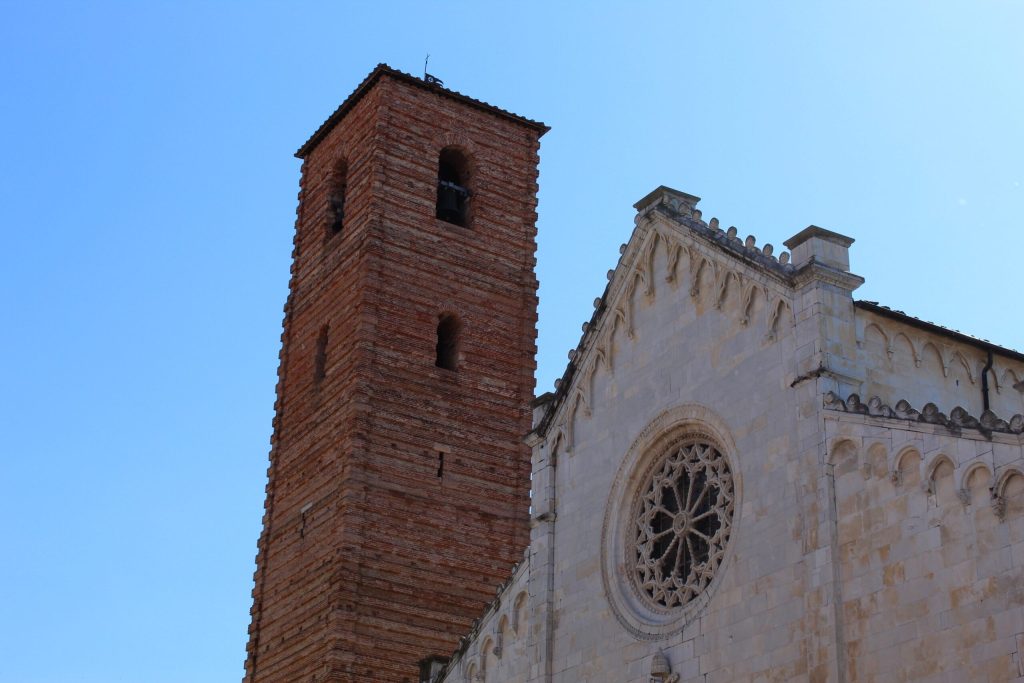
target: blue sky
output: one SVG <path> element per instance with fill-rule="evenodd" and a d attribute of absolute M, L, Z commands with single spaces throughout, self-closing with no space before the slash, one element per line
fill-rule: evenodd
<path fill-rule="evenodd" d="M 1024 4 L 1014 1 L 894 2 L 368 3 L 28 3 L 0 1 L 0 290 L 5 316 L 0 348 L 7 363 L 0 408 L 0 532 L 3 538 L 0 682 L 224 681 L 241 679 L 255 549 L 260 526 L 282 312 L 286 293 L 299 167 L 292 153 L 379 61 L 419 75 L 425 55 L 447 86 L 553 126 L 541 148 L 538 273 L 541 283 L 538 391 L 550 389 L 632 227 L 633 203 L 661 183 L 701 196 L 703 212 L 775 246 L 811 223 L 853 236 L 852 269 L 868 281 L 856 294 L 1010 347 L 1024 349 L 1020 309 L 1024 162 Z"/>

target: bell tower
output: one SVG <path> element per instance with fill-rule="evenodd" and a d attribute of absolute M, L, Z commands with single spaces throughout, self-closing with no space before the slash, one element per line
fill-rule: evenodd
<path fill-rule="evenodd" d="M 535 227 L 539 140 L 548 127 L 380 64 L 296 153 L 303 161 L 289 295 L 286 303 L 263 529 L 259 540 L 245 678 L 248 683 L 320 683 L 330 681 L 417 681 L 419 659 L 450 653 L 528 545 L 530 451 L 520 440 L 530 429 L 536 329 Z"/>

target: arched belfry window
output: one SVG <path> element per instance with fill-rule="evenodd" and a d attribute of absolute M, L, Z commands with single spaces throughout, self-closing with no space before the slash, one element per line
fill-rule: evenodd
<path fill-rule="evenodd" d="M 437 328 L 436 357 L 435 366 L 450 370 L 457 370 L 461 324 L 457 317 L 449 314 L 441 317 Z"/>
<path fill-rule="evenodd" d="M 436 217 L 447 222 L 464 227 L 468 226 L 469 199 L 471 195 L 469 165 L 467 157 L 457 148 L 449 147 L 440 152 L 438 167 Z"/>
<path fill-rule="evenodd" d="M 328 238 L 343 231 L 345 216 L 345 206 L 347 182 L 347 165 L 344 161 L 340 161 L 332 173 L 329 186 L 327 202 L 328 206 L 327 233 Z"/>

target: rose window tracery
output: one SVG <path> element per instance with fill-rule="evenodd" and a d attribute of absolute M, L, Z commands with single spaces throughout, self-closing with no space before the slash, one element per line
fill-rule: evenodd
<path fill-rule="evenodd" d="M 721 563 L 730 534 L 734 507 L 734 490 L 732 474 L 725 459 L 714 446 L 702 441 L 687 441 L 674 447 L 655 468 L 647 486 L 641 490 L 635 514 L 635 580 L 641 593 L 662 608 L 681 607 L 702 593 L 714 577 L 715 571 Z"/>

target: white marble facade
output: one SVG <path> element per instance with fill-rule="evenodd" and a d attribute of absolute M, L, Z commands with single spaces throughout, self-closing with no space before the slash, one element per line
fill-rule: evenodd
<path fill-rule="evenodd" d="M 850 239 L 813 226 L 787 241 L 788 254 L 702 219 L 695 197 L 662 186 L 637 203 L 636 227 L 555 394 L 538 400 L 530 442 L 533 448 L 532 539 L 522 562 L 437 680 L 513 682 L 652 681 L 1024 681 L 1024 356 L 852 298 L 862 279 L 849 271 Z"/>

